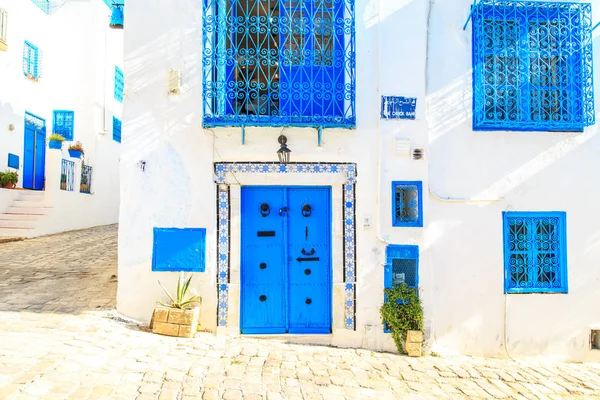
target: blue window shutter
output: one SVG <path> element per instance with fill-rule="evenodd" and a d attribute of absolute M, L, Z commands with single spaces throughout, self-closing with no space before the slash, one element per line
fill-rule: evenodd
<path fill-rule="evenodd" d="M 114 92 L 114 96 L 119 102 L 123 102 L 124 84 L 124 76 L 122 71 L 119 67 L 115 67 L 115 73 Z"/>
<path fill-rule="evenodd" d="M 316 1 L 234 0 L 203 0 L 203 123 L 204 127 L 221 126 L 297 126 L 354 128 L 356 124 L 355 89 L 356 85 L 355 56 L 355 0 Z M 258 9 L 263 9 L 266 15 L 258 19 L 246 18 Z"/>
<path fill-rule="evenodd" d="M 152 271 L 167 271 L 176 272 L 180 271 L 189 272 L 205 272 L 206 234 L 206 229 L 202 228 L 154 228 L 152 268 Z"/>
<path fill-rule="evenodd" d="M 54 111 L 53 126 L 53 133 L 59 134 L 69 141 L 72 141 L 74 137 L 74 111 L 56 110 Z"/>
<path fill-rule="evenodd" d="M 25 76 L 31 79 L 39 79 L 41 76 L 40 55 L 39 48 L 26 40 L 24 45 L 23 60 L 23 72 Z"/>
<path fill-rule="evenodd" d="M 113 140 L 118 141 L 116 142 L 121 143 L 121 134 L 122 124 L 121 120 L 120 120 L 113 116 Z"/>
<path fill-rule="evenodd" d="M 49 14 L 50 7 L 49 0 L 32 0 L 33 3 L 41 10 L 47 14 Z"/>
<path fill-rule="evenodd" d="M 419 280 L 419 248 L 415 245 L 388 245 L 386 248 L 386 261 L 384 269 L 384 288 L 390 288 L 401 283 L 406 283 L 409 287 L 418 288 Z M 392 332 L 384 325 L 384 332 L 388 333 Z M 384 302 L 386 298 L 384 295 Z"/>
<path fill-rule="evenodd" d="M 503 212 L 504 257 L 505 293 L 568 293 L 567 251 L 566 244 L 566 212 Z"/>
<path fill-rule="evenodd" d="M 586 3 L 535 2 L 525 1 L 498 2 L 493 0 L 482 0 L 473 8 L 473 130 L 564 131 L 582 131 L 584 127 L 595 124 L 592 57 L 592 28 L 591 5 Z"/>
<path fill-rule="evenodd" d="M 9 153 L 8 156 L 8 164 L 7 164 L 9 168 L 19 169 L 19 156 L 14 154 Z"/>
<path fill-rule="evenodd" d="M 394 181 L 392 184 L 392 206 L 393 210 L 392 221 L 392 225 L 396 227 L 423 227 L 422 188 L 422 181 Z"/>

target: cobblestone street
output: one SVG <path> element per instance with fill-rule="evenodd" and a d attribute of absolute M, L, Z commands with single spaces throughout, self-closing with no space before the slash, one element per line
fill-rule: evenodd
<path fill-rule="evenodd" d="M 154 335 L 146 329 L 119 318 L 114 311 L 117 281 L 117 226 L 109 226 L 18 242 L 0 244 L 0 399 L 303 399 L 432 398 L 524 398 L 529 399 L 600 398 L 600 364 L 570 364 L 547 361 L 514 361 L 465 357 L 425 357 L 416 359 L 390 354 L 374 353 L 369 351 L 286 344 L 275 340 L 217 337 L 206 333 L 198 334 L 194 340 L 179 339 Z"/>

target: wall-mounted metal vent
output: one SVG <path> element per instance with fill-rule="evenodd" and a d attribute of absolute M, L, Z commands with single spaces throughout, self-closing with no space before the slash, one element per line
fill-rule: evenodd
<path fill-rule="evenodd" d="M 424 160 L 425 156 L 425 149 L 423 148 L 414 148 L 412 152 L 412 159 L 415 160 Z"/>

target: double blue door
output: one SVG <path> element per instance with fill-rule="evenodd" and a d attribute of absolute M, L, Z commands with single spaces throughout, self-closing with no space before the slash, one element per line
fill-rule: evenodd
<path fill-rule="evenodd" d="M 261 334 L 274 333 L 331 333 L 331 190 L 327 187 L 242 187 L 241 289 L 241 333 Z"/>
<path fill-rule="evenodd" d="M 25 126 L 24 139 L 23 176 L 23 188 L 36 190 L 40 190 L 44 189 L 45 173 L 45 161 L 46 139 L 45 126 L 36 126 L 26 122 Z"/>

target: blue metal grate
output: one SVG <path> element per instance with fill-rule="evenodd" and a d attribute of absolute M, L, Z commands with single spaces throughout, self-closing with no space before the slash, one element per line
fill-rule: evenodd
<path fill-rule="evenodd" d="M 50 8 L 49 0 L 32 0 L 33 3 L 39 8 L 47 14 L 49 14 Z"/>
<path fill-rule="evenodd" d="M 582 131 L 584 127 L 595 124 L 592 70 L 592 25 L 590 4 L 499 0 L 483 0 L 473 9 L 473 129 L 479 130 L 568 131 Z"/>
<path fill-rule="evenodd" d="M 92 173 L 93 169 L 92 166 L 82 164 L 81 172 L 80 189 L 80 193 L 90 194 L 91 192 Z"/>
<path fill-rule="evenodd" d="M 351 128 L 355 126 L 355 21 L 354 0 L 203 0 L 203 126 L 279 125 L 341 127 Z"/>
<path fill-rule="evenodd" d="M 566 212 L 504 212 L 504 245 L 505 267 L 505 293 L 546 292 L 567 292 L 566 224 Z"/>
<path fill-rule="evenodd" d="M 403 283 L 412 288 L 418 288 L 419 280 L 418 262 L 419 260 L 419 248 L 415 245 L 388 245 L 386 248 L 386 261 L 384 275 L 384 288 L 390 288 Z M 384 332 L 391 332 L 384 323 Z M 384 294 L 384 302 L 386 297 Z"/>
<path fill-rule="evenodd" d="M 60 189 L 67 191 L 74 191 L 74 179 L 75 175 L 74 173 L 75 169 L 75 165 L 74 161 L 62 159 L 61 168 L 61 176 Z"/>
<path fill-rule="evenodd" d="M 392 182 L 392 193 L 393 215 L 393 226 L 412 226 L 419 227 L 423 226 L 422 209 L 422 184 L 419 180 L 415 182 Z"/>
<path fill-rule="evenodd" d="M 53 133 L 62 135 L 66 140 L 72 141 L 74 137 L 74 111 L 56 110 L 54 112 Z"/>
<path fill-rule="evenodd" d="M 120 120 L 113 116 L 113 140 L 119 142 L 117 143 L 121 143 L 121 134 L 122 124 L 121 120 Z"/>
<path fill-rule="evenodd" d="M 119 67 L 115 67 L 115 73 L 114 92 L 114 96 L 119 102 L 123 102 L 124 82 L 124 76 L 122 71 Z"/>
<path fill-rule="evenodd" d="M 27 41 L 26 40 L 24 44 L 23 61 L 23 72 L 25 76 L 29 78 L 34 80 L 38 80 L 41 76 L 40 53 L 38 47 L 34 45 Z"/>

